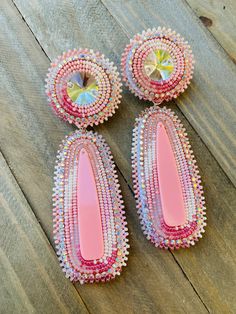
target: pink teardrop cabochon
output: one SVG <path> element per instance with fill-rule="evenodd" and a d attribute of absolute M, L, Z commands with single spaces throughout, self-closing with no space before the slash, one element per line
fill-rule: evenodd
<path fill-rule="evenodd" d="M 206 214 L 205 199 L 198 168 L 186 132 L 177 116 L 171 110 L 164 107 L 153 106 L 147 109 L 137 118 L 133 134 L 132 162 L 135 196 L 137 200 L 137 207 L 143 231 L 146 237 L 157 247 L 168 249 L 172 249 L 187 248 L 195 244 L 202 236 L 205 231 L 206 221 Z"/>
<path fill-rule="evenodd" d="M 136 35 L 135 36 L 126 47 L 122 57 L 122 67 L 124 80 L 132 92 L 141 99 L 148 100 L 158 104 L 176 97 L 186 89 L 190 82 L 193 72 L 193 65 L 194 61 L 192 52 L 187 42 L 178 34 L 170 29 L 158 27 L 157 29 L 148 30 Z"/>
<path fill-rule="evenodd" d="M 98 52 L 86 49 L 79 49 L 77 50 L 69 51 L 60 56 L 52 63 L 47 76 L 46 83 L 46 91 L 50 104 L 58 116 L 63 119 L 80 127 L 85 127 L 99 124 L 114 114 L 120 102 L 121 94 L 121 81 L 116 67 L 111 62 Z"/>
<path fill-rule="evenodd" d="M 81 283 L 106 282 L 120 275 L 123 268 L 127 263 L 129 251 L 127 224 L 122 197 L 114 162 L 110 149 L 101 135 L 90 131 L 78 130 L 65 138 L 58 152 L 55 170 L 55 180 L 53 198 L 54 236 L 58 257 L 63 270 L 68 278 L 72 281 L 78 281 Z"/>

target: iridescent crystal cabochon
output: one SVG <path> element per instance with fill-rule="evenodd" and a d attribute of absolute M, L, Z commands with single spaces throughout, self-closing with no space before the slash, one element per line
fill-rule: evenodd
<path fill-rule="evenodd" d="M 172 30 L 158 27 L 160 28 L 145 31 L 135 36 L 126 47 L 122 57 L 123 78 L 126 84 L 137 97 L 153 102 L 154 106 L 144 112 L 137 118 L 133 134 L 132 161 L 134 187 L 138 211 L 143 231 L 147 238 L 158 247 L 175 249 L 189 247 L 201 238 L 206 225 L 205 204 L 199 173 L 185 129 L 179 120 L 170 109 L 158 107 L 163 102 L 175 98 L 186 89 L 190 82 L 193 72 L 193 56 L 189 45 L 181 36 Z"/>
<path fill-rule="evenodd" d="M 126 47 L 122 57 L 122 61 L 123 77 L 125 82 L 132 92 L 141 99 L 149 100 L 158 104 L 176 97 L 186 89 L 189 84 L 192 77 L 194 60 L 190 47 L 186 41 L 177 33 L 169 29 L 159 28 L 157 29 L 149 30 L 135 36 Z"/>
<path fill-rule="evenodd" d="M 69 51 L 60 56 L 52 63 L 48 73 L 46 91 L 50 104 L 58 116 L 66 121 L 74 124 L 79 127 L 85 127 L 99 124 L 114 114 L 120 102 L 121 94 L 121 82 L 116 68 L 111 62 L 98 52 L 86 49 Z"/>
<path fill-rule="evenodd" d="M 67 52 L 55 60 L 52 64 L 48 74 L 46 89 L 50 104 L 57 115 L 61 118 L 81 128 L 65 138 L 58 152 L 55 170 L 55 180 L 53 197 L 54 237 L 60 264 L 67 278 L 73 281 L 78 281 L 82 284 L 103 281 L 108 281 L 121 273 L 122 267 L 126 265 L 128 253 L 128 232 L 122 197 L 112 156 L 110 150 L 101 135 L 85 130 L 87 126 L 102 122 L 114 113 L 120 101 L 121 87 L 120 79 L 115 67 L 100 53 L 85 49 L 80 49 Z"/>
<path fill-rule="evenodd" d="M 170 54 L 166 51 L 161 49 L 158 49 L 151 51 L 144 61 L 144 69 L 146 74 L 151 80 L 156 81 L 163 81 L 169 79 L 171 75 L 174 70 L 174 65 L 171 58 Z"/>
<path fill-rule="evenodd" d="M 74 104 L 75 102 L 78 106 L 83 105 L 89 105 L 94 102 L 95 102 L 97 97 L 98 97 L 98 85 L 94 77 L 89 74 L 80 72 L 75 73 L 70 79 L 67 84 L 67 93 Z"/>

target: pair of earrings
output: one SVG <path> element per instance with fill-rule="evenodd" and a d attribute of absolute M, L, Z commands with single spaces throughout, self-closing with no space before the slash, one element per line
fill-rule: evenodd
<path fill-rule="evenodd" d="M 54 236 L 57 252 L 63 271 L 70 280 L 82 283 L 107 281 L 119 275 L 128 258 L 128 232 L 123 203 L 114 163 L 110 150 L 101 135 L 85 130 L 87 126 L 97 125 L 115 113 L 121 98 L 121 82 L 115 66 L 100 53 L 85 49 L 66 52 L 51 64 L 46 82 L 46 90 L 51 106 L 59 117 L 76 125 L 80 129 L 65 138 L 58 152 L 55 174 L 55 182 L 53 198 Z M 132 161 L 134 185 L 138 211 L 144 235 L 157 247 L 175 249 L 192 246 L 201 237 L 206 224 L 204 200 L 199 173 L 185 130 L 178 118 L 171 110 L 158 106 L 163 102 L 175 98 L 187 88 L 192 77 L 194 60 L 190 47 L 179 34 L 163 27 L 137 34 L 126 48 L 122 57 L 122 67 L 124 81 L 134 94 L 140 98 L 153 102 L 154 106 L 144 111 L 136 120 L 133 136 Z"/>

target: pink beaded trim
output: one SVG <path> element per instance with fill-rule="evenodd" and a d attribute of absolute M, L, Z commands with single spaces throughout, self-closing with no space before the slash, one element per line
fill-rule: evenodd
<path fill-rule="evenodd" d="M 120 102 L 121 94 L 121 84 L 117 69 L 113 64 L 101 54 L 92 50 L 84 49 L 75 50 L 66 52 L 51 63 L 51 67 L 49 70 L 46 81 L 46 92 L 51 106 L 59 117 L 79 127 L 85 127 L 95 125 L 102 123 L 115 113 L 115 109 L 117 109 Z M 86 73 L 94 77 L 98 86 L 98 91 L 96 99 L 92 103 L 79 105 L 73 102 L 68 95 L 66 87 L 69 79 L 78 72 L 82 73 Z"/>
<path fill-rule="evenodd" d="M 120 274 L 128 259 L 128 230 L 126 225 L 124 207 L 115 167 L 110 150 L 102 137 L 96 133 L 86 131 L 85 128 L 90 125 L 101 123 L 114 113 L 120 102 L 121 94 L 121 82 L 115 67 L 98 52 L 86 49 L 69 51 L 58 57 L 51 65 L 46 82 L 46 92 L 51 106 L 59 117 L 83 129 L 75 132 L 65 138 L 58 152 L 57 161 L 55 169 L 55 183 L 53 196 L 54 236 L 57 252 L 61 266 L 67 277 L 72 281 L 79 281 L 80 283 L 105 282 Z M 102 248 L 99 253 L 94 253 L 94 238 L 98 240 Z M 85 187 L 86 171 L 88 171 L 89 179 L 83 195 L 81 187 Z M 81 156 L 86 152 L 87 162 L 83 165 Z M 87 249 L 92 250 L 92 254 L 87 254 Z M 91 199 L 87 199 L 93 190 Z M 98 258 L 91 261 L 92 256 Z"/>
<path fill-rule="evenodd" d="M 132 92 L 141 99 L 152 101 L 155 106 L 143 112 L 136 121 L 133 136 L 132 161 L 135 195 L 137 199 L 137 205 L 143 231 L 147 238 L 158 247 L 176 249 L 193 245 L 201 237 L 206 225 L 204 199 L 201 182 L 196 163 L 191 151 L 187 135 L 180 122 L 173 112 L 165 108 L 161 109 L 157 105 L 175 98 L 187 88 L 192 77 L 194 60 L 190 47 L 180 35 L 170 29 L 158 27 L 157 29 L 148 30 L 136 35 L 127 46 L 122 56 L 123 79 Z M 157 133 L 160 123 L 164 126 L 175 161 L 181 192 L 181 203 L 185 210 L 184 215 L 183 225 L 167 226 L 164 217 L 164 206 L 162 202 L 161 195 L 167 200 L 168 194 L 160 194 L 163 189 L 158 171 L 158 142 Z"/>
<path fill-rule="evenodd" d="M 138 211 L 140 218 L 143 231 L 147 238 L 158 247 L 165 248 L 177 249 L 181 247 L 189 247 L 195 244 L 205 231 L 206 222 L 203 191 L 197 165 L 191 149 L 187 135 L 183 126 L 178 118 L 172 111 L 165 108 L 153 107 L 145 110 L 137 119 L 133 133 L 132 164 L 134 185 Z M 176 157 L 176 161 L 183 192 L 187 221 L 184 225 L 172 227 L 166 225 L 163 218 L 158 178 L 156 154 L 156 130 L 159 122 L 162 122 L 166 129 Z"/>
<path fill-rule="evenodd" d="M 176 97 L 186 89 L 190 82 L 193 72 L 193 64 L 194 62 L 192 52 L 187 42 L 178 34 L 170 29 L 158 27 L 157 29 L 148 30 L 136 35 L 135 36 L 126 47 L 122 57 L 122 61 L 123 79 L 132 92 L 141 99 L 148 100 L 158 104 Z M 156 51 L 154 50 L 163 50 L 169 54 L 174 68 L 173 72 L 168 79 L 158 81 L 150 79 L 144 71 L 144 64 L 150 52 Z"/>
<path fill-rule="evenodd" d="M 54 236 L 57 252 L 63 270 L 68 278 L 72 281 L 78 281 L 81 283 L 106 282 L 120 274 L 122 266 L 126 266 L 126 262 L 128 258 L 128 230 L 126 226 L 124 207 L 115 167 L 110 150 L 101 135 L 92 132 L 82 131 L 77 131 L 66 137 L 62 144 L 58 153 L 55 171 L 55 184 L 53 198 Z M 80 246 L 78 224 L 78 210 L 76 200 L 78 189 L 78 184 L 84 184 L 78 181 L 77 177 L 78 173 L 78 158 L 80 150 L 85 147 L 89 154 L 95 176 L 101 212 L 104 243 L 104 254 L 102 258 L 98 260 L 83 260 L 80 250 Z"/>

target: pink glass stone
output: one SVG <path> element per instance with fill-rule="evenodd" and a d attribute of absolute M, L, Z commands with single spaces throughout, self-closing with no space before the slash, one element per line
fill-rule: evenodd
<path fill-rule="evenodd" d="M 171 110 L 164 107 L 162 108 L 156 106 L 144 111 L 136 121 L 133 138 L 132 161 L 134 185 L 139 215 L 144 233 L 148 239 L 158 247 L 168 249 L 188 248 L 196 243 L 202 236 L 205 231 L 206 222 L 205 211 L 205 202 L 198 169 L 186 132 L 181 123 Z"/>
<path fill-rule="evenodd" d="M 78 175 L 78 193 L 77 197 L 78 213 L 79 235 L 80 248 L 82 257 L 86 260 L 93 260 L 102 258 L 104 252 L 104 248 L 102 228 L 101 215 L 95 179 L 90 159 L 88 153 L 85 148 L 82 148 L 80 152 L 79 158 Z"/>
<path fill-rule="evenodd" d="M 186 212 L 185 212 L 183 195 L 180 180 L 174 154 L 168 135 L 164 126 L 162 122 L 158 123 L 156 138 L 157 143 L 156 147 L 157 147 L 156 155 L 157 153 L 157 165 L 159 180 L 159 184 L 163 216 L 165 223 L 169 226 L 178 226 L 186 224 Z"/>

